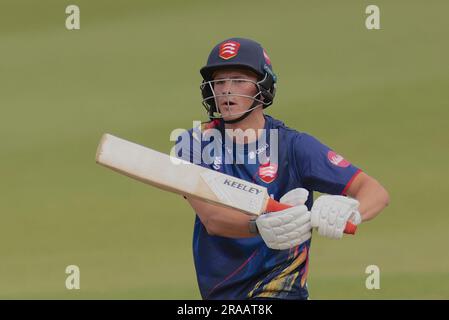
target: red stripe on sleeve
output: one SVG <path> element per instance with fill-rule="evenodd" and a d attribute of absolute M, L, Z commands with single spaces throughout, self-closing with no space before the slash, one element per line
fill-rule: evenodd
<path fill-rule="evenodd" d="M 360 169 L 358 169 L 351 178 L 350 180 L 345 187 L 341 194 L 345 196 L 346 196 L 346 193 L 349 188 L 353 182 L 356 177 L 362 172 L 364 172 Z"/>

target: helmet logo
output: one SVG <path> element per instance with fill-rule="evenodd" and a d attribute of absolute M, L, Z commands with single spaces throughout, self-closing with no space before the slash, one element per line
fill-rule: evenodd
<path fill-rule="evenodd" d="M 236 56 L 238 52 L 240 45 L 240 43 L 233 41 L 228 41 L 223 43 L 222 43 L 219 48 L 219 57 L 226 60 L 230 59 Z"/>
<path fill-rule="evenodd" d="M 271 61 L 268 55 L 264 49 L 263 48 L 263 53 L 265 60 L 267 64 L 271 65 Z"/>

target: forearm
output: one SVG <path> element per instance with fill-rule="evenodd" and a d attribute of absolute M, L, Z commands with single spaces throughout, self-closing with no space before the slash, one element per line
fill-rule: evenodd
<path fill-rule="evenodd" d="M 358 200 L 360 204 L 359 211 L 362 217 L 362 221 L 367 221 L 372 219 L 378 215 L 389 203 L 389 196 L 387 192 L 377 181 L 373 179 L 361 186 L 354 198 Z"/>
<path fill-rule="evenodd" d="M 233 238 L 246 238 L 253 237 L 256 235 L 249 232 L 249 224 L 250 216 L 236 210 L 215 205 L 196 199 L 190 198 L 186 198 L 199 217 L 209 234 L 219 236 Z"/>

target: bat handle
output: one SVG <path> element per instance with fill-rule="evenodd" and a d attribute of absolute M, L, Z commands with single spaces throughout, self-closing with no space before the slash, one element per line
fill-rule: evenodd
<path fill-rule="evenodd" d="M 281 203 L 269 197 L 268 202 L 266 208 L 266 212 L 274 212 L 284 210 L 293 206 L 287 204 Z M 345 226 L 344 233 L 354 235 L 357 229 L 357 225 L 354 224 L 348 221 Z"/>

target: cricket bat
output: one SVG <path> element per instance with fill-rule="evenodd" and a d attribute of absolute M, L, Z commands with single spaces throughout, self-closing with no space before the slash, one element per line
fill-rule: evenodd
<path fill-rule="evenodd" d="M 98 146 L 96 156 L 96 162 L 115 171 L 155 187 L 182 195 L 196 198 L 211 203 L 235 209 L 249 215 L 258 215 L 268 212 L 273 212 L 283 210 L 292 206 L 274 200 L 270 197 L 266 188 L 262 186 L 191 163 L 109 134 L 104 134 Z M 354 234 L 358 226 L 348 222 L 345 229 L 345 233 Z"/>

